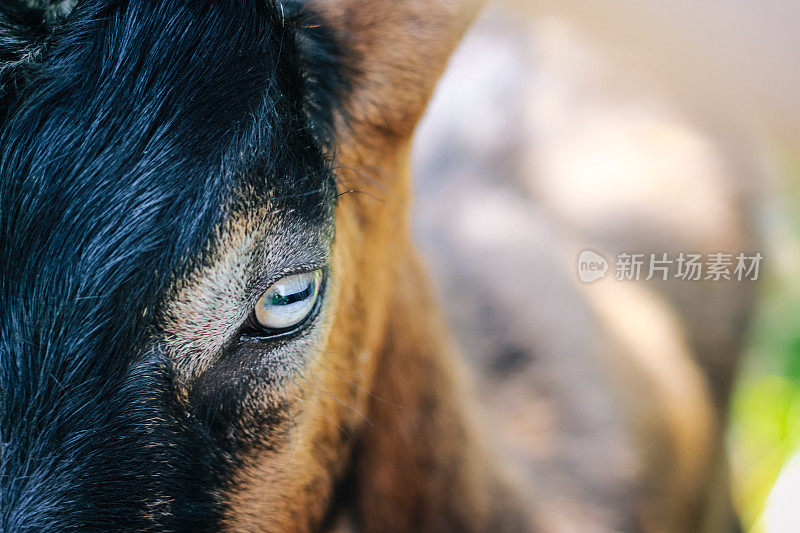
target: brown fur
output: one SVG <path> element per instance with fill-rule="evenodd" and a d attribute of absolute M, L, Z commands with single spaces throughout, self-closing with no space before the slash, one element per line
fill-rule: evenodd
<path fill-rule="evenodd" d="M 328 301 L 333 310 L 329 339 L 294 390 L 286 393 L 302 398 L 292 408 L 294 422 L 290 442 L 276 452 L 267 452 L 252 458 L 251 467 L 242 472 L 231 497 L 230 529 L 235 530 L 312 530 L 324 520 L 337 478 L 345 471 L 354 437 L 375 424 L 369 400 L 393 402 L 374 383 L 377 365 L 392 351 L 386 339 L 391 300 L 396 297 L 398 269 L 410 251 L 406 208 L 409 198 L 408 158 L 410 135 L 458 38 L 475 12 L 475 7 L 455 2 L 426 3 L 413 1 L 404 3 L 378 2 L 323 2 L 317 7 L 325 20 L 336 30 L 356 57 L 365 58 L 356 65 L 358 74 L 346 107 L 347 121 L 339 120 L 338 151 L 339 177 L 343 191 L 358 191 L 341 197 L 337 211 L 336 240 L 332 262 L 335 288 Z M 448 391 L 436 392 L 435 383 L 425 392 L 447 398 Z M 417 488 L 397 486 L 394 490 L 413 494 Z M 448 442 L 448 435 L 439 435 L 439 445 Z M 382 526 L 391 530 L 389 521 Z"/>
<path fill-rule="evenodd" d="M 472 421 L 469 387 L 458 369 L 411 241 L 408 216 L 410 197 L 409 156 L 411 135 L 451 51 L 478 8 L 474 1 L 317 0 L 312 5 L 353 54 L 353 87 L 337 125 L 337 161 L 342 192 L 336 214 L 336 237 L 331 264 L 333 280 L 327 302 L 329 319 L 318 350 L 310 355 L 308 366 L 284 393 L 290 404 L 291 424 L 286 434 L 274 439 L 269 450 L 255 452 L 235 478 L 227 495 L 230 508 L 225 526 L 231 531 L 309 531 L 321 528 L 390 531 L 532 531 L 534 506 L 507 480 Z M 636 513 L 648 531 L 680 531 L 687 524 L 710 468 L 710 448 L 715 432 L 706 385 L 693 362 L 686 359 L 682 346 L 664 346 L 664 359 L 642 359 L 637 337 L 601 310 L 613 335 L 620 339 L 620 353 L 612 355 L 634 426 L 640 430 L 642 446 L 656 444 L 652 459 L 661 463 L 659 480 L 667 480 Z M 667 324 L 659 339 L 643 339 L 644 343 L 671 341 L 673 332 Z M 336 488 L 347 482 L 349 499 L 341 501 Z"/>

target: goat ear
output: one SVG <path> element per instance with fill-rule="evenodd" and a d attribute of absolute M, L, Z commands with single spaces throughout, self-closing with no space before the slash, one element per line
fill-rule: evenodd
<path fill-rule="evenodd" d="M 354 141 L 371 144 L 377 139 L 387 141 L 408 139 L 425 109 L 426 105 L 453 49 L 479 9 L 482 0 L 308 0 L 307 7 L 319 17 L 322 23 L 333 35 L 341 48 L 343 67 L 347 90 L 341 101 L 346 132 L 355 137 Z"/>

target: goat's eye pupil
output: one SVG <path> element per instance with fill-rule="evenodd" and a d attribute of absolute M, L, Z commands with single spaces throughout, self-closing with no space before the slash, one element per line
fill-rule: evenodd
<path fill-rule="evenodd" d="M 270 304 L 279 306 L 284 305 L 288 305 L 306 300 L 312 296 L 315 288 L 313 281 L 309 280 L 305 289 L 292 293 L 284 295 L 276 291 L 272 296 Z"/>
<path fill-rule="evenodd" d="M 314 309 L 318 294 L 322 275 L 320 269 L 315 271 L 291 275 L 280 279 L 273 284 L 256 303 L 255 316 L 258 325 L 268 330 L 283 330 L 300 324 Z"/>

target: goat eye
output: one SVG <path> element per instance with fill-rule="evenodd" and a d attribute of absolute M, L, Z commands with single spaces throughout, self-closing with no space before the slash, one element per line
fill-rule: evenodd
<path fill-rule="evenodd" d="M 280 279 L 270 286 L 258 301 L 255 307 L 255 319 L 259 326 L 267 330 L 285 330 L 298 325 L 308 317 L 315 308 L 315 304 L 318 297 L 322 275 L 321 270 L 290 275 Z"/>

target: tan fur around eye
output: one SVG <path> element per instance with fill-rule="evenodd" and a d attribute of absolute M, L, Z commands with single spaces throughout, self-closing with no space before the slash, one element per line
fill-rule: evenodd
<path fill-rule="evenodd" d="M 224 345 L 237 330 L 249 313 L 249 308 L 243 307 L 242 302 L 247 300 L 246 283 L 249 277 L 248 267 L 252 259 L 252 251 L 268 230 L 269 205 L 254 212 L 236 215 L 217 231 L 210 259 L 183 278 L 175 281 L 163 320 L 164 342 L 179 376 L 184 383 L 189 383 L 208 368 L 219 355 Z"/>

